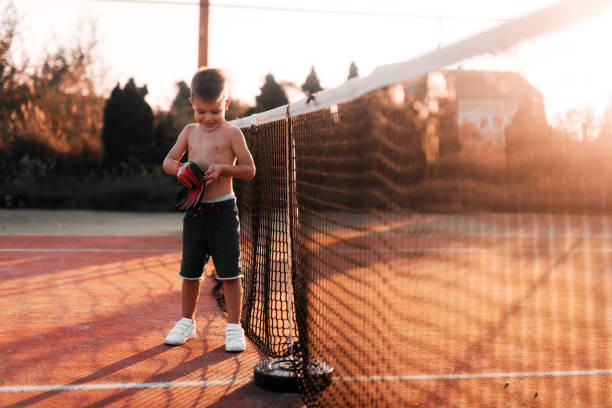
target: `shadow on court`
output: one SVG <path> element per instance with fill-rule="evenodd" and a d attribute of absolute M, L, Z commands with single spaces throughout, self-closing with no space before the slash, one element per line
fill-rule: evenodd
<path fill-rule="evenodd" d="M 610 400 L 604 385 L 609 371 L 609 320 L 604 311 L 610 306 L 610 280 L 602 271 L 610 270 L 609 234 L 594 234 L 588 226 L 610 221 L 601 217 L 578 217 L 574 225 L 563 219 L 544 216 L 527 217 L 526 223 L 518 216 L 508 214 L 473 219 L 455 216 L 414 227 L 408 222 L 398 226 L 392 217 L 386 226 L 380 220 L 367 227 L 346 228 L 347 219 L 340 220 L 336 226 L 302 231 L 308 244 L 297 249 L 296 260 L 303 273 L 313 277 L 307 287 L 308 307 L 309 353 L 334 366 L 337 382 L 325 391 L 321 401 L 333 401 L 341 395 L 375 395 L 383 406 L 420 404 L 424 406 L 481 406 L 484 400 L 492 406 L 566 406 L 563 401 L 574 401 L 576 406 L 604 406 Z M 507 389 L 503 386 L 511 377 L 513 386 Z M 334 231 L 323 236 L 319 230 Z"/>
<path fill-rule="evenodd" d="M 232 401 L 233 406 L 261 406 L 259 401 L 267 401 L 265 406 L 302 407 L 299 395 L 278 395 L 256 388 L 252 383 L 252 371 L 255 364 L 266 357 L 249 341 L 245 353 L 228 354 L 223 349 L 226 318 L 211 293 L 215 281 L 208 276 L 203 283 L 197 315 L 197 337 L 180 347 L 165 346 L 162 341 L 180 314 L 180 280 L 176 275 L 180 261 L 180 251 L 176 247 L 176 238 L 156 237 L 113 237 L 98 247 L 87 238 L 46 240 L 0 235 L 0 248 L 48 248 L 46 253 L 0 251 L 0 308 L 3 312 L 0 327 L 0 355 L 5 356 L 0 371 L 0 405 L 11 407 L 83 406 L 96 407 L 108 406 L 157 407 L 207 406 L 224 401 Z M 67 249 L 106 249 L 102 252 L 53 252 L 64 247 L 62 243 L 70 244 Z M 138 252 L 148 248 L 169 250 L 165 252 Z M 136 252 L 112 252 L 113 248 L 134 249 Z"/>

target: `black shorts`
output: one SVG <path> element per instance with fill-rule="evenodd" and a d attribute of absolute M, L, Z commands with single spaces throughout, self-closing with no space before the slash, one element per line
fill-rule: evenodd
<path fill-rule="evenodd" d="M 240 236 L 238 212 L 235 199 L 230 199 L 221 202 L 208 204 L 200 203 L 194 208 L 186 212 L 183 218 L 183 244 L 181 265 L 179 276 L 184 279 L 195 280 L 201 279 L 204 273 L 204 269 L 211 256 L 219 279 L 234 279 L 243 277 L 240 262 Z"/>

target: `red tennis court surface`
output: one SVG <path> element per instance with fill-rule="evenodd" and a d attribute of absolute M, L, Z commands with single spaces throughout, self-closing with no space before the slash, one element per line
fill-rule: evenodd
<path fill-rule="evenodd" d="M 379 387 L 387 407 L 401 406 L 397 401 L 410 401 L 409 406 L 446 407 L 610 407 L 612 383 L 610 320 L 611 312 L 612 218 L 605 216 L 550 217 L 497 215 L 485 217 L 430 217 L 386 225 L 371 238 L 334 231 L 344 239 L 324 241 L 312 251 L 322 254 L 337 273 L 321 278 L 318 284 L 329 292 L 326 305 L 313 302 L 312 314 L 322 312 L 332 330 L 319 339 L 321 357 L 335 368 L 332 390 L 343 385 L 357 396 L 366 387 Z M 147 222 L 143 217 L 135 228 L 128 217 L 111 214 L 112 222 L 97 214 L 70 214 L 63 221 L 58 214 L 0 211 L 0 250 L 0 356 L 0 407 L 85 407 L 304 407 L 297 394 L 276 394 L 257 388 L 252 382 L 253 365 L 266 358 L 250 341 L 244 354 L 230 354 L 223 351 L 225 318 L 211 293 L 213 279 L 204 280 L 197 316 L 198 337 L 180 348 L 163 345 L 163 339 L 178 317 L 181 283 L 177 273 L 181 255 L 180 225 L 174 215 Z M 382 267 L 394 272 L 396 278 L 385 282 L 345 261 L 350 256 L 359 257 L 367 243 L 385 256 L 368 266 L 378 272 Z M 362 328 L 368 333 L 382 328 L 376 338 L 359 332 L 362 326 L 344 325 L 354 311 L 366 308 L 374 319 Z M 383 356 L 384 367 L 370 365 L 356 371 L 346 356 L 362 353 Z M 387 310 L 376 291 L 360 290 L 368 286 L 385 291 L 385 300 L 403 315 L 385 322 Z M 397 250 L 391 252 L 384 244 L 391 240 Z M 119 230 L 122 235 L 104 235 Z M 388 340 L 389 333 L 400 333 Z"/>
<path fill-rule="evenodd" d="M 297 394 L 277 394 L 260 389 L 253 384 L 253 366 L 266 357 L 247 340 L 247 351 L 238 354 L 224 352 L 224 330 L 226 319 L 211 293 L 214 282 L 209 278 L 204 281 L 197 313 L 197 338 L 180 347 L 165 346 L 162 341 L 180 315 L 180 280 L 176 275 L 180 262 L 181 235 L 150 236 L 19 235 L 0 235 L 0 353 L 2 360 L 0 371 L 0 406 L 7 407 L 83 407 L 121 406 L 131 407 L 302 407 L 303 403 Z"/>

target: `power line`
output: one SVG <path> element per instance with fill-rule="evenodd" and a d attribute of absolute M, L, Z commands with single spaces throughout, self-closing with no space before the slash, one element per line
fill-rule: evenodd
<path fill-rule="evenodd" d="M 262 11 L 289 12 L 301 13 L 324 14 L 355 16 L 378 17 L 409 18 L 420 19 L 469 21 L 508 22 L 514 19 L 490 18 L 481 18 L 465 16 L 458 16 L 438 15 L 407 13 L 366 11 L 342 10 L 319 9 L 307 8 L 294 8 L 267 6 L 248 5 L 236 4 L 215 4 L 209 3 L 209 7 L 214 8 L 227 8 L 251 10 Z M 195 6 L 199 6 L 199 2 L 158 0 L 83 0 L 86 1 L 98 2 L 121 3 L 147 4 L 162 5 Z"/>

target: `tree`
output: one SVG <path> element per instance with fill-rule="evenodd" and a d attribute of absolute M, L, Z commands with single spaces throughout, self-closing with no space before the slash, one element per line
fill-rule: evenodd
<path fill-rule="evenodd" d="M 320 85 L 314 66 L 312 66 L 309 74 L 305 82 L 302 86 L 302 89 L 307 96 L 311 96 L 324 89 Z"/>
<path fill-rule="evenodd" d="M 272 74 L 266 75 L 264 86 L 260 87 L 261 91 L 260 96 L 256 96 L 256 106 L 253 108 L 245 112 L 245 115 L 249 115 L 255 113 L 264 112 L 271 109 L 288 104 L 288 99 L 284 90 L 276 81 Z"/>
<path fill-rule="evenodd" d="M 228 108 L 225 114 L 226 120 L 230 121 L 245 116 L 246 112 L 247 112 L 251 109 L 249 105 L 241 101 L 236 99 L 232 99 Z"/>
<path fill-rule="evenodd" d="M 598 139 L 601 143 L 608 144 L 612 143 L 612 99 L 610 104 L 606 110 L 600 126 L 600 130 Z"/>
<path fill-rule="evenodd" d="M 548 165 L 549 171 L 556 171 L 556 169 L 550 170 L 550 165 L 559 166 L 560 162 L 552 159 L 551 154 L 555 147 L 552 142 L 550 129 L 546 120 L 538 111 L 534 111 L 533 104 L 529 103 L 529 98 L 519 102 L 517 110 L 514 115 L 512 121 L 504 128 L 506 166 L 510 176 L 515 178 L 528 177 L 535 177 L 539 171 Z"/>
<path fill-rule="evenodd" d="M 177 133 L 175 120 L 171 112 L 160 111 L 155 114 L 154 122 L 153 145 L 154 143 L 153 150 L 154 150 L 152 164 L 156 166 L 161 166 L 163 159 L 173 145 L 177 138 L 179 133 Z"/>
<path fill-rule="evenodd" d="M 21 74 L 20 70 L 14 64 L 11 57 L 11 50 L 17 27 L 17 18 L 15 8 L 11 1 L 5 5 L 3 1 L 0 5 L 1 16 L 0 19 L 0 148 L 4 148 L 11 143 L 15 132 L 14 125 L 16 120 L 21 121 L 25 118 L 21 107 L 26 104 L 30 97 L 29 87 L 19 82 L 18 78 Z"/>
<path fill-rule="evenodd" d="M 172 110 L 176 111 L 185 110 L 189 110 L 191 114 L 192 105 L 189 100 L 191 93 L 190 87 L 183 81 L 179 81 L 176 85 L 178 88 L 178 92 L 175 98 L 172 103 L 171 108 Z"/>
<path fill-rule="evenodd" d="M 160 158 L 153 157 L 156 149 L 153 134 L 153 113 L 151 108 L 145 100 L 145 96 L 148 92 L 146 85 L 142 87 L 137 87 L 132 77 L 122 89 L 117 83 L 105 105 L 104 110 L 102 137 L 104 144 L 104 161 L 106 165 L 113 166 L 123 163 L 138 164 L 155 162 Z"/>
<path fill-rule="evenodd" d="M 184 81 L 180 81 L 175 85 L 179 88 L 176 96 L 172 103 L 169 114 L 174 127 L 175 138 L 179 133 L 188 123 L 194 122 L 194 114 L 192 106 L 189 99 L 191 93 L 190 88 Z"/>
<path fill-rule="evenodd" d="M 348 79 L 351 79 L 359 76 L 358 69 L 354 61 L 350 64 L 349 71 Z"/>
<path fill-rule="evenodd" d="M 16 18 L 16 13 L 13 5 L 10 3 L 2 8 L 2 16 L 0 19 L 0 84 L 4 87 L 5 83 L 13 77 L 15 73 L 15 70 L 11 63 L 10 56 L 10 51 L 16 32 L 17 19 Z"/>
<path fill-rule="evenodd" d="M 97 75 L 94 71 L 96 42 L 94 26 L 89 37 L 82 35 L 75 36 L 76 40 L 67 46 L 60 46 L 57 51 L 45 56 L 40 66 L 32 67 L 26 62 L 22 63 L 22 67 L 17 67 L 10 56 L 11 44 L 16 34 L 17 22 L 11 1 L 8 6 L 3 6 L 0 0 L 0 8 L 2 12 L 0 19 L 0 149 L 6 150 L 13 161 L 17 162 L 25 155 L 39 159 L 44 159 L 61 156 L 62 160 L 82 162 L 101 159 L 101 142 L 100 135 L 104 100 L 97 95 L 96 90 Z"/>
<path fill-rule="evenodd" d="M 154 166 L 160 166 L 163 158 L 174 144 L 181 132 L 187 124 L 194 122 L 193 108 L 189 100 L 191 91 L 186 82 L 182 81 L 176 83 L 178 90 L 176 95 L 168 111 L 160 111 L 155 113 L 153 138 L 154 152 L 151 162 Z"/>
<path fill-rule="evenodd" d="M 185 81 L 181 81 L 176 84 L 178 91 L 170 107 L 170 112 L 175 115 L 178 121 L 188 123 L 193 121 L 193 109 L 191 106 L 191 102 L 189 102 L 189 98 L 191 95 L 191 90 Z"/>

